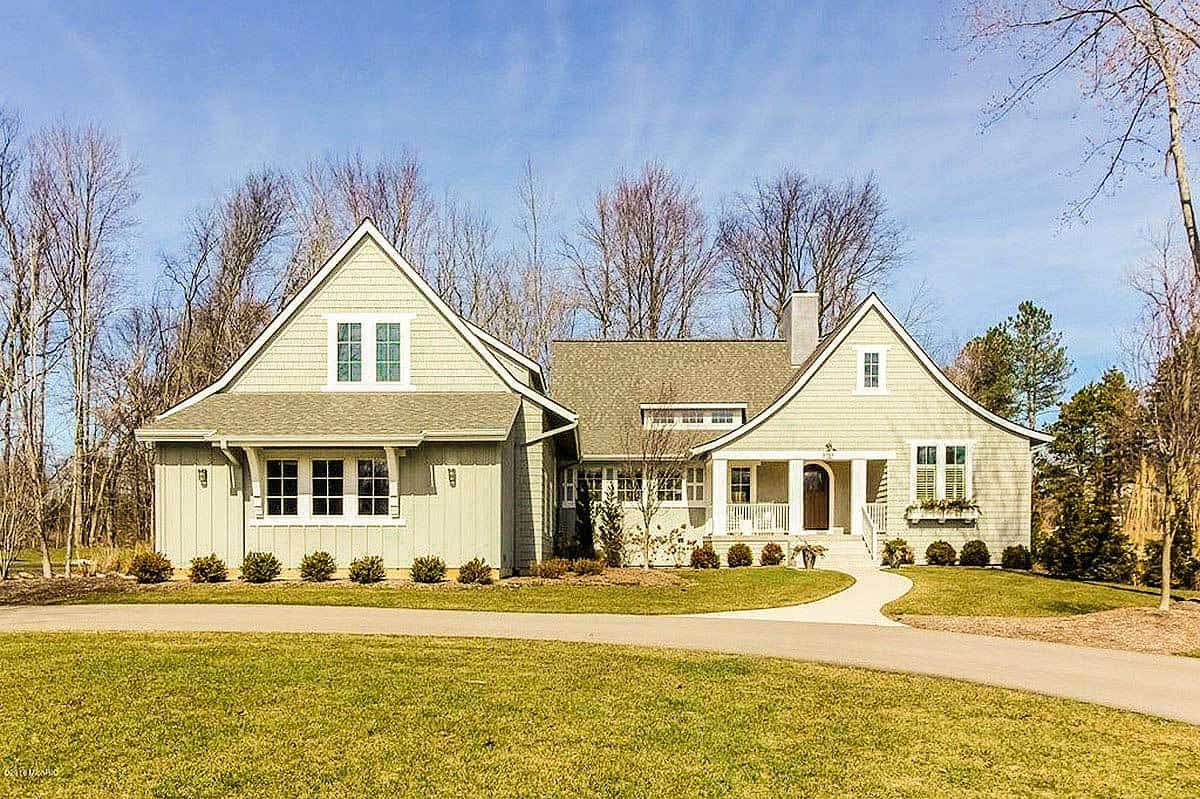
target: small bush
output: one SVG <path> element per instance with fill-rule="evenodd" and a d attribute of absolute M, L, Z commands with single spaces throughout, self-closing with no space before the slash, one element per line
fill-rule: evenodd
<path fill-rule="evenodd" d="M 719 557 L 711 545 L 712 544 L 705 544 L 701 547 L 694 547 L 691 553 L 690 563 L 692 568 L 697 569 L 715 569 L 719 568 Z"/>
<path fill-rule="evenodd" d="M 904 538 L 894 538 L 884 542 L 882 553 L 882 562 L 890 568 L 897 568 L 902 565 L 912 565 L 915 561 L 915 554 L 912 548 Z"/>
<path fill-rule="evenodd" d="M 531 565 L 530 570 L 532 576 L 548 579 L 560 579 L 567 573 L 569 564 L 565 559 L 557 558 L 549 558 Z"/>
<path fill-rule="evenodd" d="M 306 555 L 302 560 L 300 566 L 300 575 L 302 580 L 314 582 L 328 581 L 336 569 L 336 564 L 331 554 L 324 551 L 318 551 Z"/>
<path fill-rule="evenodd" d="M 730 547 L 727 553 L 727 562 L 730 568 L 749 566 L 753 565 L 753 557 L 751 551 L 747 545 L 741 543 L 737 543 Z"/>
<path fill-rule="evenodd" d="M 438 556 L 422 556 L 414 559 L 410 569 L 410 575 L 414 582 L 431 584 L 440 582 L 445 578 L 446 567 L 444 561 Z"/>
<path fill-rule="evenodd" d="M 990 565 L 990 552 L 985 542 L 981 540 L 975 539 L 964 543 L 961 551 L 959 554 L 959 565 L 964 566 L 984 567 Z"/>
<path fill-rule="evenodd" d="M 196 583 L 210 583 L 223 582 L 227 580 L 227 566 L 215 553 L 207 556 L 192 559 L 189 574 L 190 581 Z"/>
<path fill-rule="evenodd" d="M 605 564 L 603 560 L 596 558 L 580 558 L 572 562 L 571 568 L 574 573 L 580 576 L 591 576 L 602 575 L 605 570 Z"/>
<path fill-rule="evenodd" d="M 957 553 L 953 546 L 944 540 L 938 540 L 933 542 L 927 547 L 926 554 L 926 561 L 928 565 L 943 566 L 947 566 L 954 565 L 957 558 Z"/>
<path fill-rule="evenodd" d="M 458 571 L 457 582 L 464 584 L 476 584 L 487 585 L 492 583 L 491 569 L 483 559 L 475 558 L 461 565 Z"/>
<path fill-rule="evenodd" d="M 765 545 L 760 554 L 760 564 L 764 566 L 772 566 L 779 565 L 782 561 L 784 556 L 782 548 L 777 544 L 772 542 Z"/>
<path fill-rule="evenodd" d="M 1003 569 L 1010 570 L 1022 570 L 1027 571 L 1031 569 L 1032 565 L 1032 559 L 1029 551 L 1024 545 L 1013 545 L 1007 547 L 1003 550 L 1001 564 Z"/>
<path fill-rule="evenodd" d="M 173 571 L 173 566 L 167 557 L 161 553 L 150 551 L 143 551 L 137 553 L 131 560 L 129 571 L 139 584 L 160 583 L 170 578 Z"/>
<path fill-rule="evenodd" d="M 133 558 L 140 552 L 150 551 L 144 544 L 136 547 L 110 547 L 106 546 L 98 547 L 94 550 L 91 558 L 94 565 L 95 572 L 103 574 L 127 574 Z"/>
<path fill-rule="evenodd" d="M 353 583 L 368 584 L 380 582 L 385 578 L 385 570 L 382 556 L 362 556 L 351 561 L 349 568 L 349 578 Z"/>
<path fill-rule="evenodd" d="M 281 571 L 281 563 L 273 554 L 266 552 L 248 552 L 244 557 L 241 569 L 241 576 L 243 581 L 251 583 L 264 583 L 269 582 L 277 578 Z"/>

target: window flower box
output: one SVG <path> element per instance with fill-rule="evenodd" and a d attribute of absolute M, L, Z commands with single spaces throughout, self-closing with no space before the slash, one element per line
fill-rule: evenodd
<path fill-rule="evenodd" d="M 952 523 L 974 525 L 981 514 L 978 506 L 973 500 L 965 499 L 956 499 L 952 500 L 928 500 L 908 507 L 905 514 L 906 520 L 910 523 L 917 523 L 927 521 L 935 521 L 939 523 Z"/>

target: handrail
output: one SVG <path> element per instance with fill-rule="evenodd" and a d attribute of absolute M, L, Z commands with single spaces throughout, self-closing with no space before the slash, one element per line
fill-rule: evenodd
<path fill-rule="evenodd" d="M 881 532 L 886 532 L 886 503 L 878 502 L 874 503 L 864 503 L 861 509 L 865 524 L 863 540 L 873 561 L 878 563 L 879 557 L 879 536 Z"/>

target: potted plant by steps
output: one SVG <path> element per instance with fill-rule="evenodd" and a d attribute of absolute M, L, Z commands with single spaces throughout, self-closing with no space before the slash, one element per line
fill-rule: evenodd
<path fill-rule="evenodd" d="M 821 545 L 807 542 L 796 547 L 793 551 L 793 559 L 798 552 L 801 557 L 805 569 L 813 569 L 818 558 L 827 552 L 827 548 Z"/>

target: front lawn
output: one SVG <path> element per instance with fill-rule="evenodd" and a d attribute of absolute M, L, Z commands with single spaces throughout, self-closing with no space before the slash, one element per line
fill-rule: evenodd
<path fill-rule="evenodd" d="M 894 617 L 904 615 L 975 616 L 1061 616 L 1090 613 L 1129 607 L 1155 606 L 1158 601 L 1158 589 L 1058 579 L 1029 573 L 978 568 L 925 566 L 903 568 L 898 572 L 914 581 L 912 591 L 883 607 L 885 614 Z"/>
<path fill-rule="evenodd" d="M 705 571 L 682 570 L 665 573 L 668 578 L 649 585 L 620 585 L 557 581 L 523 584 L 502 581 L 496 585 L 462 587 L 455 584 L 431 586 L 402 583 L 362 586 L 343 581 L 321 584 L 291 582 L 251 585 L 235 581 L 223 584 L 173 584 L 139 587 L 122 585 L 120 590 L 73 594 L 56 601 L 98 603 L 260 603 L 534 612 L 657 614 L 701 613 L 801 604 L 825 597 L 851 586 L 854 578 L 839 572 L 778 567 L 757 567 Z M 32 600 L 41 603 L 55 603 L 53 598 Z"/>
<path fill-rule="evenodd" d="M 196 634 L 0 634 L 0 704 L 11 711 L 0 715 L 0 794 L 49 797 L 172 796 L 688 796 L 925 797 L 932 796 L 1172 797 L 1200 795 L 1200 738 L 1193 727 L 1100 707 L 953 681 L 775 660 L 550 642 L 335 636 Z"/>

